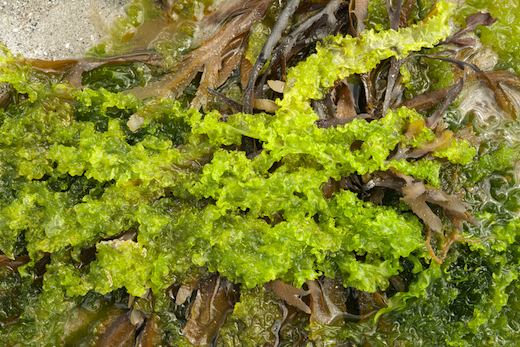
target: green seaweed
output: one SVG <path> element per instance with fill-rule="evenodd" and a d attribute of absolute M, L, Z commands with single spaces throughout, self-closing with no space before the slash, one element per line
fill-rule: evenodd
<path fill-rule="evenodd" d="M 505 2 L 498 2 L 486 0 L 468 0 L 463 4 L 459 10 L 459 18 L 463 18 L 472 13 L 479 11 L 487 11 L 496 19 L 495 23 L 488 27 L 481 27 L 478 34 L 483 44 L 492 48 L 498 55 L 500 59 L 498 66 L 501 69 L 508 68 L 520 73 L 520 42 L 518 39 L 520 36 L 520 10 L 519 12 L 520 2 L 517 0 L 513 0 Z"/>

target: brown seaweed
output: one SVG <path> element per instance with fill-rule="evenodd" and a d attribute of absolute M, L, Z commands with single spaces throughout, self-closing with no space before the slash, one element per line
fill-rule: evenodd
<path fill-rule="evenodd" d="M 299 6 L 300 0 L 289 0 L 288 4 L 285 7 L 280 14 L 270 34 L 249 74 L 249 79 L 243 97 L 243 112 L 248 113 L 252 112 L 254 100 L 254 90 L 257 78 L 261 70 L 271 55 L 275 47 L 280 40 L 284 31 L 289 24 L 289 21 Z"/>
<path fill-rule="evenodd" d="M 477 74 L 480 78 L 493 93 L 498 106 L 508 114 L 512 119 L 516 119 L 517 115 L 517 111 L 513 101 L 504 88 L 504 86 L 510 86 L 517 89 L 520 89 L 520 78 L 507 71 L 497 71 L 487 72 L 481 71 Z"/>
<path fill-rule="evenodd" d="M 355 102 L 353 95 L 348 84 L 343 82 L 337 86 L 335 90 L 335 94 L 337 101 L 336 106 L 336 110 L 334 118 L 346 120 L 351 120 L 355 118 L 357 114 Z"/>
<path fill-rule="evenodd" d="M 301 298 L 310 294 L 309 292 L 300 288 L 297 288 L 280 280 L 276 280 L 268 283 L 266 286 L 269 289 L 277 296 L 288 304 L 308 314 L 311 314 L 311 310 L 309 306 Z"/>
<path fill-rule="evenodd" d="M 444 100 L 449 93 L 453 86 L 427 92 L 416 96 L 403 102 L 402 105 L 407 107 L 416 109 L 418 111 L 425 111 L 439 104 L 443 100 Z"/>
<path fill-rule="evenodd" d="M 425 224 L 429 229 L 435 232 L 441 232 L 443 228 L 443 224 L 440 218 L 433 212 L 428 203 L 434 204 L 442 208 L 448 216 L 461 220 L 471 221 L 473 220 L 467 209 L 466 205 L 461 202 L 459 198 L 432 187 L 426 185 L 422 182 L 415 181 L 411 178 L 403 175 L 400 175 L 406 182 L 402 189 L 403 197 L 403 201 L 409 205 L 412 210 Z"/>
<path fill-rule="evenodd" d="M 4 107 L 8 105 L 10 101 L 11 97 L 11 87 L 7 84 L 0 84 L 0 107 Z"/>
<path fill-rule="evenodd" d="M 464 78 L 460 78 L 449 90 L 443 100 L 436 109 L 433 114 L 430 115 L 427 120 L 427 125 L 431 128 L 436 128 L 441 120 L 443 115 L 449 107 L 458 96 L 461 92 L 464 84 Z"/>
<path fill-rule="evenodd" d="M 98 347 L 129 347 L 134 346 L 135 340 L 135 332 L 137 327 L 132 324 L 130 320 L 129 313 L 126 313 L 121 315 L 113 321 L 111 323 L 103 334 L 98 341 L 97 344 Z"/>
<path fill-rule="evenodd" d="M 23 61 L 38 70 L 49 73 L 60 73 L 64 74 L 64 78 L 71 83 L 72 86 L 77 87 L 82 87 L 82 77 L 83 73 L 105 65 L 111 65 L 135 62 L 140 62 L 152 65 L 160 65 L 161 61 L 158 56 L 158 55 L 152 52 L 135 52 L 127 54 L 103 58 L 92 58 L 72 59 L 54 60 L 26 59 Z"/>
<path fill-rule="evenodd" d="M 365 21 L 368 15 L 368 8 L 369 0 L 352 0 L 349 4 L 349 28 L 350 34 L 354 37 L 358 36 L 365 28 Z"/>
<path fill-rule="evenodd" d="M 470 32 L 474 31 L 478 26 L 488 26 L 492 24 L 496 21 L 489 13 L 479 12 L 473 14 L 466 18 L 466 26 L 455 33 L 441 43 L 449 43 L 464 46 L 475 42 L 471 39 L 469 40 L 464 38 L 463 36 Z"/>
<path fill-rule="evenodd" d="M 5 267 L 13 271 L 17 270 L 17 268 L 28 263 L 30 259 L 27 255 L 15 257 L 14 259 L 10 259 L 8 256 L 4 255 L 0 255 L 0 267 Z"/>
<path fill-rule="evenodd" d="M 178 66 L 181 67 L 174 72 L 166 75 L 158 81 L 150 83 L 145 87 L 134 88 L 130 92 L 141 98 L 146 98 L 154 96 L 165 96 L 171 93 L 177 94 L 193 80 L 198 73 L 202 70 L 202 75 L 195 99 L 192 102 L 192 106 L 197 108 L 205 104 L 208 94 L 208 88 L 216 88 L 228 78 L 230 73 L 238 66 L 239 58 L 243 52 L 245 39 L 253 24 L 264 16 L 271 0 L 255 0 L 251 1 L 234 3 L 232 8 L 225 7 L 213 16 L 225 16 L 224 24 L 197 48 L 187 55 Z"/>
<path fill-rule="evenodd" d="M 153 314 L 147 318 L 143 328 L 138 335 L 136 339 L 135 347 L 152 347 L 160 345 L 161 341 L 161 333 L 157 321 L 157 315 Z"/>
<path fill-rule="evenodd" d="M 300 51 L 324 37 L 337 31 L 340 24 L 337 19 L 335 13 L 344 2 L 340 0 L 331 0 L 319 11 L 295 26 L 295 28 L 286 36 L 282 39 L 280 43 L 273 52 L 267 72 L 274 70 L 275 68 L 280 69 L 280 79 L 285 80 L 285 74 L 287 62 L 290 58 L 298 54 Z M 325 19 L 324 24 L 322 24 L 324 17 Z M 323 28 L 325 30 L 317 30 Z"/>
<path fill-rule="evenodd" d="M 321 324 L 330 325 L 341 319 L 345 319 L 351 321 L 359 321 L 365 319 L 375 312 L 369 312 L 366 314 L 358 315 L 347 312 L 346 301 L 347 301 L 345 289 L 340 281 L 327 278 L 323 278 L 322 280 L 307 281 L 306 283 L 309 289 L 310 297 L 310 303 L 311 315 L 310 320 Z"/>
<path fill-rule="evenodd" d="M 459 228 L 459 221 L 466 221 L 474 223 L 474 219 L 468 211 L 466 206 L 457 196 L 449 194 L 443 191 L 416 180 L 409 176 L 390 172 L 381 172 L 374 175 L 369 182 L 365 185 L 365 189 L 369 190 L 375 187 L 382 187 L 387 188 L 402 194 L 402 199 L 423 222 L 428 229 L 436 232 L 441 233 L 443 229 L 443 223 L 440 217 L 431 208 L 429 204 L 437 205 L 444 211 L 445 215 L 451 219 L 453 224 Z"/>
<path fill-rule="evenodd" d="M 219 329 L 224 322 L 227 315 L 232 309 L 237 298 L 236 291 L 233 284 L 219 276 L 215 275 L 201 282 L 194 301 L 191 306 L 188 320 L 182 331 L 184 336 L 188 339 L 189 342 L 195 345 L 208 345 L 214 338 L 217 334 Z"/>

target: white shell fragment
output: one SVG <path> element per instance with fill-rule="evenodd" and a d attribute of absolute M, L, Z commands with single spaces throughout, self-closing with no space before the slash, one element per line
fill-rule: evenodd
<path fill-rule="evenodd" d="M 285 86 L 285 82 L 278 80 L 267 80 L 267 83 L 270 88 L 274 91 L 278 93 L 283 93 Z"/>
<path fill-rule="evenodd" d="M 136 114 L 133 114 L 129 119 L 127 123 L 127 125 L 130 130 L 130 131 L 135 132 L 139 130 L 142 126 L 144 123 L 144 118 Z"/>

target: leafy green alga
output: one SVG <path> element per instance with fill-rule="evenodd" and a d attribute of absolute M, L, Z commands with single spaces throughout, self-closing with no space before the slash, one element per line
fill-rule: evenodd
<path fill-rule="evenodd" d="M 491 47 L 498 55 L 500 59 L 499 64 L 500 68 L 512 68 L 516 73 L 520 73 L 520 10 L 520 0 L 501 1 L 501 2 L 486 0 L 469 0 L 464 2 L 463 6 L 459 10 L 459 16 L 463 18 L 468 15 L 478 11 L 487 11 L 496 19 L 495 23 L 488 27 L 481 27 L 478 34 L 482 42 L 486 45 Z"/>
<path fill-rule="evenodd" d="M 431 46 L 449 34 L 448 18 L 452 7 L 442 1 L 424 22 L 402 30 L 377 33 L 369 31 L 358 39 L 337 36 L 326 41 L 315 54 L 289 72 L 287 91 L 275 116 L 235 114 L 223 123 L 217 113 L 208 113 L 201 122 L 199 113 L 182 111 L 178 105 L 162 101 L 143 104 L 130 95 L 114 94 L 103 89 L 74 91 L 65 86 L 32 104 L 26 105 L 25 112 L 14 117 L 7 115 L 0 129 L 4 134 L 4 150 L 13 153 L 19 174 L 28 181 L 21 184 L 17 198 L 5 205 L 0 222 L 3 226 L 3 251 L 12 254 L 19 234 L 24 233 L 29 253 L 34 260 L 45 252 L 57 252 L 69 246 L 82 247 L 98 243 L 98 257 L 81 280 L 68 282 L 69 291 L 86 283 L 102 293 L 124 286 L 135 295 L 142 295 L 154 277 L 158 287 L 165 287 L 177 268 L 155 272 L 135 270 L 136 278 L 117 280 L 118 258 L 125 267 L 125 252 L 98 241 L 135 229 L 139 236 L 135 251 L 141 254 L 155 253 L 148 266 L 154 267 L 154 261 L 171 261 L 171 252 L 200 266 L 206 266 L 249 288 L 279 278 L 299 284 L 331 269 L 343 274 L 346 284 L 369 291 L 387 287 L 387 279 L 400 271 L 399 259 L 423 250 L 420 224 L 414 216 L 361 201 L 355 194 L 345 191 L 330 199 L 324 197 L 320 188 L 328 181 L 353 174 L 361 175 L 391 168 L 438 185 L 439 162 L 429 161 L 387 160 L 398 144 L 416 146 L 423 142 L 410 140 L 405 134 L 409 125 L 422 117 L 412 110 L 401 108 L 372 123 L 358 119 L 344 126 L 326 129 L 318 128 L 307 100 L 318 97 L 337 80 L 352 74 L 369 71 L 382 59 Z M 45 175 L 56 177 L 84 177 L 97 183 L 100 188 L 81 190 L 79 198 L 73 190 L 55 191 L 46 181 L 30 182 Z M 42 143 L 37 155 L 28 157 L 22 150 L 31 149 L 39 142 L 28 144 L 25 136 L 14 137 L 13 125 L 19 127 L 27 117 L 41 118 L 44 112 L 47 120 L 36 133 Z M 262 141 L 263 152 L 251 159 L 243 152 L 221 146 L 239 145 L 243 135 Z M 172 233 L 191 235 L 188 240 L 156 248 L 157 235 Z M 169 193 L 180 194 L 181 199 L 205 201 L 198 210 L 186 210 L 186 203 L 164 200 Z M 171 219 L 164 213 L 181 208 L 185 221 L 179 219 L 176 232 L 169 227 Z M 94 280 L 103 271 L 114 274 L 114 280 L 109 287 Z M 143 125 L 132 133 L 124 124 L 132 117 L 141 117 Z M 169 122 L 179 118 L 178 128 L 157 128 L 157 122 Z M 39 163 L 40 174 L 26 172 L 27 162 Z M 442 155 L 455 162 L 467 162 L 452 151 Z M 49 102 L 55 103 L 56 114 L 47 111 Z M 356 261 L 355 253 L 365 255 L 365 261 Z M 360 149 L 349 150 L 355 142 L 362 142 Z M 312 70 L 311 66 L 326 66 L 329 70 Z M 25 86 L 12 84 L 23 93 Z M 23 131 L 30 134 L 33 129 L 26 127 Z M 277 224 L 267 222 L 280 217 Z M 374 275 L 363 276 L 367 270 Z M 161 137 L 165 130 L 169 137 Z"/>

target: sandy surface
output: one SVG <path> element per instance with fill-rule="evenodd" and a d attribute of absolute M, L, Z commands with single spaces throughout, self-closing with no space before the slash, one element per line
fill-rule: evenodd
<path fill-rule="evenodd" d="M 124 7 L 130 0 L 0 0 L 0 42 L 4 43 L 12 52 L 21 54 L 28 57 L 37 58 L 53 59 L 82 56 L 84 52 L 103 37 L 106 33 L 107 28 L 116 17 L 124 13 Z"/>

